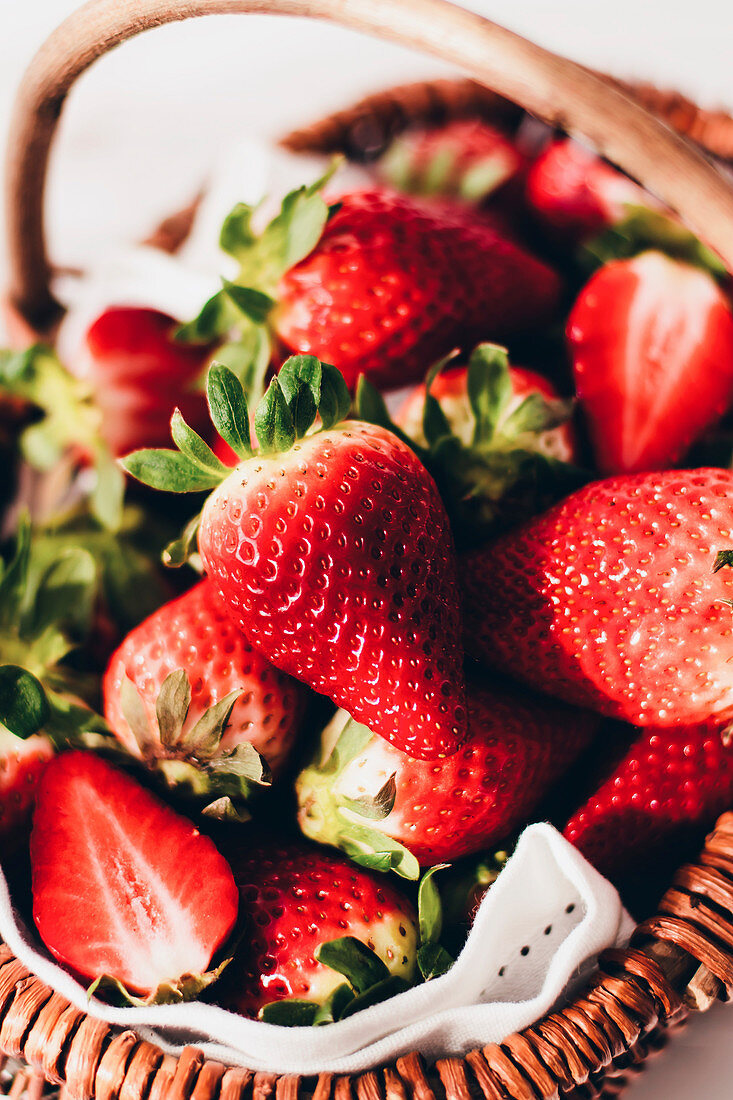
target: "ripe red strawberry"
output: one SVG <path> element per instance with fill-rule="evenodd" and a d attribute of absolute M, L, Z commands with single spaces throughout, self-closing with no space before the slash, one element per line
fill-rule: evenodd
<path fill-rule="evenodd" d="M 657 207 L 657 203 L 635 183 L 606 163 L 589 150 L 569 139 L 562 139 L 553 142 L 537 159 L 529 170 L 527 181 L 527 199 L 544 225 L 560 236 L 578 241 L 585 239 L 604 228 L 622 220 L 629 205 Z"/>
<path fill-rule="evenodd" d="M 279 339 L 288 351 L 312 354 L 337 366 L 352 389 L 363 372 L 380 389 L 396 388 L 423 377 L 431 363 L 457 345 L 471 345 L 481 338 L 500 337 L 550 319 L 558 302 L 559 282 L 551 270 L 517 246 L 501 238 L 493 228 L 469 211 L 438 209 L 408 197 L 376 191 L 345 195 L 314 250 L 281 278 L 272 322 Z"/>
<path fill-rule="evenodd" d="M 166 995 L 171 1001 L 201 989 L 212 958 L 234 929 L 238 910 L 237 890 L 229 867 L 212 842 L 131 778 L 90 753 L 73 752 L 59 755 L 47 767 L 40 783 L 31 841 L 34 919 L 42 939 L 55 958 L 83 979 L 96 979 L 106 974 L 134 993 Z"/>
<path fill-rule="evenodd" d="M 733 579 L 728 566 L 713 573 L 716 553 L 733 538 L 733 473 L 719 468 L 620 476 L 581 488 L 542 516 L 462 559 L 466 648 L 493 666 L 539 689 L 638 726 L 688 725 L 733 719 L 733 616 L 725 601 L 733 594 Z"/>
<path fill-rule="evenodd" d="M 430 386 L 430 393 L 439 402 L 453 432 L 467 446 L 472 445 L 476 422 L 468 394 L 468 366 L 458 366 L 439 373 Z M 509 367 L 511 397 L 501 411 L 501 417 L 495 428 L 500 432 L 508 419 L 530 395 L 536 394 L 546 401 L 558 401 L 560 396 L 550 381 L 533 370 L 519 367 Z M 537 433 L 526 433 L 533 438 L 519 441 L 516 436 L 512 436 L 512 446 L 523 444 L 540 453 L 567 463 L 576 461 L 576 443 L 572 428 L 567 422 L 556 427 Z M 426 387 L 423 383 L 412 390 L 400 408 L 395 420 L 410 438 L 422 445 L 426 443 L 423 427 Z"/>
<path fill-rule="evenodd" d="M 683 727 L 674 729 L 652 729 L 640 733 L 638 739 L 605 778 L 597 790 L 571 818 L 563 833 L 605 876 L 616 877 L 641 866 L 647 866 L 660 849 L 683 845 L 690 837 L 710 827 L 718 815 L 729 808 L 733 799 L 733 745 L 725 742 L 719 731 L 703 727 Z"/>
<path fill-rule="evenodd" d="M 590 741 L 599 721 L 594 715 L 547 700 L 520 694 L 476 679 L 468 682 L 469 735 L 463 747 L 446 761 L 416 761 L 339 712 L 324 733 L 317 761 L 302 772 L 297 782 L 300 829 L 314 840 L 342 847 L 348 852 L 379 853 L 390 850 L 388 839 L 405 847 L 423 868 L 483 850 L 507 838 L 516 827 L 527 823 L 534 808 Z M 417 875 L 415 862 L 404 856 L 397 869 L 408 877 Z"/>
<path fill-rule="evenodd" d="M 218 486 L 203 506 L 198 543 L 204 566 L 246 637 L 272 664 L 321 692 L 411 755 L 428 759 L 455 752 L 465 733 L 464 686 L 454 551 L 447 517 L 435 484 L 412 450 L 387 430 L 357 421 L 340 422 L 351 402 L 339 372 L 310 357 L 293 357 L 272 382 L 255 416 L 260 452 L 251 454 L 247 411 L 241 385 L 229 369 L 215 365 L 209 374 L 209 402 L 217 429 L 244 459 L 234 471 L 222 465 L 180 418 L 173 417 L 172 431 L 183 452 L 137 452 L 126 459 L 126 469 L 150 485 L 182 491 Z M 318 411 L 323 427 L 306 435 Z"/>
<path fill-rule="evenodd" d="M 343 975 L 316 960 L 321 945 L 348 936 L 356 938 L 377 954 L 391 974 L 410 981 L 414 974 L 417 943 L 417 919 L 412 905 L 386 877 L 373 874 L 340 856 L 300 842 L 263 841 L 236 846 L 229 856 L 240 893 L 240 907 L 250 933 L 243 941 L 216 991 L 217 1000 L 226 1007 L 247 1016 L 257 1016 L 265 1006 L 289 997 L 321 1004 L 345 981 Z"/>
<path fill-rule="evenodd" d="M 481 119 L 453 120 L 444 125 L 430 129 L 408 131 L 395 140 L 378 164 L 378 172 L 388 183 L 402 191 L 426 195 L 447 195 L 475 203 L 482 201 L 517 175 L 523 166 L 523 158 L 514 144 L 507 136 Z"/>
<path fill-rule="evenodd" d="M 167 750 L 160 740 L 156 704 L 166 678 L 180 668 L 186 671 L 191 688 L 190 704 L 180 732 L 182 757 L 186 759 L 185 739 L 208 709 L 236 691 L 242 693 L 234 703 L 219 746 L 220 753 L 248 742 L 264 757 L 274 773 L 282 770 L 299 730 L 305 704 L 306 688 L 281 672 L 254 650 L 230 617 L 213 584 L 206 578 L 180 597 L 164 605 L 130 633 L 111 658 L 103 682 L 105 716 L 115 734 L 129 752 L 154 764 L 177 755 L 177 749 Z M 131 680 L 141 699 L 149 722 L 149 736 L 141 746 L 125 715 L 123 683 Z"/>
<path fill-rule="evenodd" d="M 53 749 L 48 739 L 40 734 L 25 739 L 15 736 L 0 727 L 0 850 L 7 852 L 16 846 L 26 835 L 35 801 L 38 782 L 46 765 L 53 755 Z"/>
<path fill-rule="evenodd" d="M 712 277 L 700 269 L 650 250 L 632 259 L 609 263 L 598 271 L 580 293 L 568 321 L 567 334 L 579 400 L 587 419 L 598 466 L 603 473 L 633 472 L 666 467 L 678 462 L 703 431 L 720 419 L 733 400 L 733 316 L 729 301 Z"/>
<path fill-rule="evenodd" d="M 201 426 L 206 420 L 205 402 L 198 383 L 210 355 L 211 348 L 177 342 L 172 338 L 177 324 L 173 318 L 155 310 L 125 307 L 107 309 L 89 328 L 79 360 L 68 365 L 74 374 L 88 381 L 93 390 L 95 402 L 102 414 L 101 433 L 114 455 L 122 455 L 137 447 L 162 445 L 167 441 L 170 416 L 176 406 L 180 407 L 191 422 Z"/>

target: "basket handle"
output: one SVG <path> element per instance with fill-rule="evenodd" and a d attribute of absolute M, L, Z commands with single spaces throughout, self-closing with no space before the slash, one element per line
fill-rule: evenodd
<path fill-rule="evenodd" d="M 146 29 L 197 16 L 246 12 L 314 17 L 420 49 L 461 67 L 477 79 L 542 119 L 589 140 L 603 154 L 669 205 L 733 269 L 733 189 L 700 153 L 618 90 L 584 67 L 560 57 L 475 14 L 443 0 L 91 0 L 64 21 L 46 41 L 29 66 L 18 90 L 11 122 L 7 158 L 5 194 L 10 281 L 8 302 L 36 332 L 49 331 L 61 310 L 50 291 L 51 270 L 46 250 L 43 214 L 48 157 L 64 100 L 77 77 L 105 52 Z"/>

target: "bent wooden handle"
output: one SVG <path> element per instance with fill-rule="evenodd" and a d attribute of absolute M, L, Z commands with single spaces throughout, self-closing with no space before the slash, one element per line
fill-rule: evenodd
<path fill-rule="evenodd" d="M 242 12 L 302 16 L 326 20 L 419 49 L 456 64 L 478 80 L 544 120 L 591 141 L 597 149 L 669 205 L 733 269 L 733 189 L 699 152 L 610 84 L 581 66 L 562 58 L 477 15 L 443 0 L 93 0 L 76 11 L 49 37 L 28 68 L 17 95 L 10 128 L 5 185 L 10 304 L 36 332 L 49 331 L 60 310 L 50 291 L 50 266 L 46 250 L 43 211 L 48 158 L 64 99 L 77 77 L 103 53 L 148 28 L 199 16 Z"/>

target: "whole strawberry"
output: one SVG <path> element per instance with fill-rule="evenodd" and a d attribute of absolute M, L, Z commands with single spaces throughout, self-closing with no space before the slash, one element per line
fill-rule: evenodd
<path fill-rule="evenodd" d="M 230 617 L 212 582 L 206 578 L 180 597 L 164 605 L 130 633 L 111 658 L 103 682 L 105 716 L 114 733 L 129 752 L 148 761 L 154 767 L 168 759 L 187 758 L 186 744 L 197 724 L 208 710 L 235 692 L 239 693 L 232 707 L 218 747 L 220 754 L 248 742 L 264 757 L 274 774 L 282 770 L 299 730 L 305 706 L 306 688 L 271 665 L 252 647 Z M 163 745 L 157 707 L 164 682 L 178 670 L 184 670 L 190 685 L 190 700 L 184 720 L 178 732 L 178 747 Z M 133 728 L 125 715 L 125 682 L 133 684 L 146 712 L 148 735 L 140 745 Z"/>
<path fill-rule="evenodd" d="M 387 430 L 357 421 L 340 422 L 349 409 L 350 399 L 339 372 L 311 357 L 293 357 L 273 380 L 254 417 L 261 451 L 252 455 L 246 404 L 241 386 L 228 368 L 213 366 L 209 378 L 209 401 L 217 429 L 243 459 L 233 471 L 221 463 L 180 417 L 174 417 L 171 431 L 182 452 L 137 452 L 126 459 L 126 469 L 150 485 L 182 491 L 218 486 L 204 504 L 197 544 L 206 570 L 245 636 L 271 663 L 332 699 L 384 737 L 416 757 L 433 758 L 455 752 L 465 735 L 466 722 L 455 558 L 447 517 L 434 483 L 411 449 Z M 307 434 L 318 410 L 323 428 Z"/>
<path fill-rule="evenodd" d="M 53 755 L 52 745 L 44 735 L 33 735 L 25 739 L 15 736 L 0 726 L 0 850 L 7 853 L 16 847 L 26 837 L 36 796 L 37 785 L 45 767 Z"/>
<path fill-rule="evenodd" d="M 455 197 L 467 202 L 477 203 L 482 201 L 517 175 L 523 166 L 523 158 L 514 144 L 507 136 L 487 123 L 477 119 L 460 119 L 432 129 L 408 131 L 397 138 L 377 164 L 379 175 L 399 190 L 428 196 L 441 195 Z"/>
<path fill-rule="evenodd" d="M 657 251 L 647 251 L 633 258 L 606 263 L 580 292 L 567 323 L 567 336 L 579 402 L 586 417 L 598 468 L 607 474 L 659 469 L 678 463 L 698 437 L 721 418 L 733 401 L 733 313 L 728 299 L 711 275 L 695 266 L 668 257 Z"/>
<path fill-rule="evenodd" d="M 196 994 L 217 975 L 207 971 L 215 954 L 232 933 L 238 914 L 237 890 L 229 867 L 210 839 L 199 834 L 190 822 L 176 814 L 134 780 L 91 753 L 75 752 L 59 754 L 46 768 L 40 784 L 31 840 L 31 859 L 34 921 L 43 941 L 55 958 L 78 976 L 88 980 L 109 979 L 119 990 L 158 1000 L 180 1000 Z"/>
<path fill-rule="evenodd" d="M 518 826 L 523 826 L 548 790 L 589 743 L 599 721 L 592 714 L 473 679 L 468 682 L 469 736 L 460 750 L 444 762 L 415 761 L 340 712 L 324 732 L 317 760 L 298 777 L 299 823 L 304 833 L 318 842 L 334 844 L 364 860 L 369 852 L 375 866 L 390 865 L 406 877 L 417 877 L 418 866 L 427 867 L 486 849 L 507 837 Z"/>
<path fill-rule="evenodd" d="M 598 231 L 623 219 L 629 206 L 657 206 L 654 200 L 635 183 L 606 163 L 591 151 L 569 139 L 561 139 L 551 143 L 537 159 L 529 170 L 526 189 L 528 202 L 540 221 L 557 237 L 577 241 L 584 240 Z"/>
<path fill-rule="evenodd" d="M 207 340 L 235 333 L 235 345 L 250 348 L 256 327 L 267 330 L 283 353 L 312 354 L 337 366 L 352 391 L 362 373 L 381 389 L 393 389 L 421 379 L 434 361 L 457 346 L 472 346 L 478 339 L 499 337 L 545 323 L 556 313 L 561 285 L 553 270 L 504 237 L 475 211 L 455 204 L 435 204 L 380 189 L 346 194 L 329 208 L 316 192 L 320 183 L 287 196 L 280 213 L 259 238 L 252 232 L 250 208 L 236 207 L 222 229 L 221 244 L 240 264 L 240 274 L 205 304 L 199 316 L 185 328 L 187 338 Z"/>
<path fill-rule="evenodd" d="M 484 342 L 473 350 L 466 365 L 444 370 L 445 360 L 433 367 L 426 383 L 414 388 L 392 423 L 384 399 L 364 377 L 357 388 L 356 405 L 360 417 L 390 429 L 411 446 L 435 480 L 445 504 L 458 549 L 482 544 L 489 538 L 549 506 L 586 479 L 581 470 L 571 464 L 575 454 L 575 437 L 571 426 L 572 402 L 561 399 L 549 382 L 538 374 L 510 367 L 506 348 Z"/>
<path fill-rule="evenodd" d="M 325 945 L 351 936 L 379 956 L 386 980 L 391 975 L 409 982 L 415 971 L 417 943 L 417 918 L 411 903 L 383 876 L 375 875 L 340 856 L 297 841 L 276 842 L 268 838 L 239 845 L 228 853 L 240 895 L 241 913 L 249 929 L 214 996 L 223 1006 L 247 1016 L 269 1015 L 265 1007 L 285 999 L 322 1005 L 345 983 L 343 974 L 318 960 Z"/>
<path fill-rule="evenodd" d="M 621 760 L 606 774 L 601 784 L 566 824 L 564 834 L 604 875 L 614 878 L 626 875 L 632 870 L 650 866 L 661 849 L 679 848 L 711 826 L 718 815 L 729 808 L 733 799 L 733 747 L 718 730 L 698 726 L 643 731 Z"/>
<path fill-rule="evenodd" d="M 161 446 L 167 441 L 170 416 L 175 406 L 180 406 L 187 418 L 202 427 L 206 420 L 206 406 L 199 382 L 212 349 L 176 341 L 174 335 L 177 325 L 173 318 L 156 310 L 130 307 L 109 308 L 96 319 L 87 332 L 79 356 L 68 364 L 73 373 L 88 383 L 93 392 L 95 404 L 101 412 L 101 433 L 114 455 L 124 455 L 134 448 Z"/>
<path fill-rule="evenodd" d="M 733 619 L 727 601 L 733 594 L 733 578 L 727 565 L 715 573 L 716 552 L 733 536 L 733 473 L 723 469 L 702 469 L 619 476 L 581 488 L 542 516 L 462 559 L 460 575 L 464 585 L 466 647 L 492 666 L 539 689 L 638 726 L 670 726 L 726 721 L 733 717 Z"/>

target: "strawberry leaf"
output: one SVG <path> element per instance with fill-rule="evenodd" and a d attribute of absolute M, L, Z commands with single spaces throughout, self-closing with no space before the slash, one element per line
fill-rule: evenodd
<path fill-rule="evenodd" d="M 239 326 L 238 338 L 219 347 L 216 353 L 216 362 L 229 368 L 240 381 L 247 397 L 248 404 L 255 408 L 263 395 L 265 387 L 264 383 L 272 352 L 269 334 L 265 326 L 251 324 Z"/>
<path fill-rule="evenodd" d="M 277 377 L 274 377 L 255 413 L 255 430 L 261 451 L 265 454 L 290 450 L 295 440 L 295 430 L 290 409 Z"/>
<path fill-rule="evenodd" d="M 224 291 L 236 307 L 244 316 L 257 325 L 264 324 L 275 304 L 275 300 L 269 295 L 253 287 L 246 287 L 223 279 Z"/>
<path fill-rule="evenodd" d="M 251 222 L 254 211 L 252 206 L 239 202 L 226 217 L 220 233 L 219 244 L 222 250 L 236 259 L 241 261 L 255 242 L 256 236 L 252 229 Z"/>
<path fill-rule="evenodd" d="M 201 521 L 201 513 L 197 513 L 186 525 L 180 537 L 167 545 L 163 551 L 162 558 L 164 564 L 172 568 L 178 568 L 190 562 L 190 558 L 196 549 L 198 533 Z"/>
<path fill-rule="evenodd" d="M 501 427 L 502 435 L 509 437 L 521 436 L 527 433 L 538 434 L 555 428 L 568 421 L 574 406 L 572 400 L 547 400 L 536 392 L 527 396 L 517 408 L 506 417 Z"/>
<path fill-rule="evenodd" d="M 122 471 L 105 444 L 100 442 L 94 449 L 94 467 L 96 478 L 89 500 L 92 514 L 102 526 L 111 531 L 118 531 L 122 523 L 125 486 L 125 479 Z"/>
<path fill-rule="evenodd" d="M 120 699 L 122 714 L 130 729 L 143 757 L 155 743 L 155 736 L 151 728 L 150 721 L 146 707 L 137 689 L 129 677 L 125 676 L 122 682 L 120 692 Z"/>
<path fill-rule="evenodd" d="M 509 371 L 508 357 L 506 349 L 496 345 L 485 343 L 478 346 L 470 357 L 467 375 L 468 398 L 475 420 L 474 445 L 480 445 L 491 439 L 501 416 L 512 398 L 512 386 Z"/>
<path fill-rule="evenodd" d="M 56 561 L 51 564 L 42 575 L 35 591 L 32 608 L 23 623 L 24 633 L 35 636 L 52 627 L 74 626 L 79 633 L 87 631 L 91 621 L 98 584 L 98 573 L 97 566 L 91 554 L 82 548 L 70 548 L 61 551 Z"/>
<path fill-rule="evenodd" d="M 583 267 L 592 270 L 614 260 L 630 258 L 648 250 L 656 250 L 681 261 L 701 268 L 717 280 L 728 280 L 726 267 L 715 253 L 705 245 L 688 229 L 675 219 L 661 212 L 641 205 L 626 204 L 626 217 L 583 245 L 580 254 L 580 260 Z"/>
<path fill-rule="evenodd" d="M 355 937 L 345 936 L 322 944 L 317 947 L 314 954 L 318 961 L 343 975 L 359 995 L 390 976 L 389 969 L 376 953 Z"/>
<path fill-rule="evenodd" d="M 319 1026 L 339 1020 L 348 1004 L 354 999 L 354 992 L 348 984 L 345 983 L 336 987 L 330 995 L 319 1008 L 313 1021 L 313 1026 Z"/>
<path fill-rule="evenodd" d="M 192 464 L 206 474 L 210 474 L 218 479 L 216 483 L 229 474 L 229 469 L 214 454 L 205 442 L 185 421 L 179 409 L 175 409 L 171 419 L 171 437 L 181 453 L 189 459 Z"/>
<path fill-rule="evenodd" d="M 358 815 L 369 820 L 384 820 L 391 813 L 395 803 L 396 793 L 395 773 L 394 772 L 374 796 L 367 796 L 356 799 L 344 798 L 341 803 Z"/>
<path fill-rule="evenodd" d="M 348 763 L 362 752 L 375 736 L 368 727 L 349 717 L 338 736 L 327 759 L 323 761 L 319 770 L 325 775 L 337 777 Z"/>
<path fill-rule="evenodd" d="M 173 748 L 179 743 L 191 700 L 191 688 L 189 678 L 184 669 L 178 669 L 167 676 L 162 685 L 156 701 L 156 713 L 161 743 L 166 748 Z"/>
<path fill-rule="evenodd" d="M 202 491 L 213 488 L 221 482 L 223 476 L 202 470 L 181 452 L 168 449 L 148 449 L 133 452 L 120 461 L 123 469 L 142 483 L 152 488 L 177 493 Z M 226 474 L 230 472 L 227 468 L 222 467 Z"/>
<path fill-rule="evenodd" d="M 713 568 L 713 572 L 717 572 L 724 567 L 729 566 L 733 566 L 733 550 L 723 550 L 717 552 Z"/>
<path fill-rule="evenodd" d="M 355 401 L 357 414 L 359 418 L 387 429 L 408 446 L 420 457 L 426 452 L 421 448 L 402 431 L 391 419 L 384 399 L 377 389 L 371 384 L 365 376 L 361 375 L 357 384 L 356 397 Z"/>
<path fill-rule="evenodd" d="M 321 400 L 322 378 L 322 365 L 315 356 L 296 355 L 290 357 L 283 365 L 277 376 L 281 388 L 290 410 L 296 439 L 304 436 L 314 422 Z"/>
<path fill-rule="evenodd" d="M 241 459 L 252 456 L 248 406 L 243 386 L 238 377 L 227 366 L 214 362 L 209 371 L 207 385 L 207 398 L 213 424 L 221 437 Z"/>
<path fill-rule="evenodd" d="M 15 665 L 1 665 L 0 670 L 0 724 L 13 734 L 24 739 L 38 732 L 45 724 L 49 716 L 49 706 L 46 694 L 40 681 L 27 670 Z"/>
<path fill-rule="evenodd" d="M 320 1006 L 315 1002 L 293 998 L 272 1002 L 262 1007 L 258 1014 L 258 1019 L 264 1022 L 285 1027 L 309 1027 L 315 1025 Z"/>
<path fill-rule="evenodd" d="M 431 867 L 423 876 L 418 887 L 418 916 L 420 936 L 420 941 L 422 945 L 437 943 L 442 931 L 442 908 L 440 896 L 434 881 L 434 875 L 441 870 L 447 869 L 450 865 L 445 863 Z"/>
<path fill-rule="evenodd" d="M 234 327 L 240 315 L 231 299 L 223 289 L 208 299 L 197 316 L 191 321 L 179 327 L 174 334 L 175 340 L 182 343 L 205 344 L 212 342 L 215 338 L 225 335 Z"/>
<path fill-rule="evenodd" d="M 191 730 L 184 736 L 183 745 L 188 752 L 200 758 L 207 758 L 212 756 L 218 751 L 223 733 L 229 721 L 235 704 L 242 694 L 242 688 L 232 692 L 208 708 Z M 255 776 L 261 765 L 259 757 L 251 745 L 246 745 L 254 756 L 247 756 L 249 768 L 255 767 Z M 246 778 L 253 778 L 252 773 L 250 769 L 246 774 Z"/>
<path fill-rule="evenodd" d="M 349 414 L 351 407 L 351 397 L 342 374 L 331 364 L 322 363 L 321 391 L 318 409 L 324 428 L 328 429 L 345 419 Z"/>
<path fill-rule="evenodd" d="M 391 975 L 382 981 L 372 986 L 369 990 L 358 996 L 345 1007 L 341 1015 L 341 1019 L 345 1019 L 360 1011 L 396 996 L 410 988 L 410 984 L 404 979 L 398 976 Z"/>
<path fill-rule="evenodd" d="M 424 981 L 426 982 L 441 976 L 449 970 L 455 961 L 451 955 L 438 943 L 430 942 L 422 945 L 417 951 L 417 964 Z"/>

